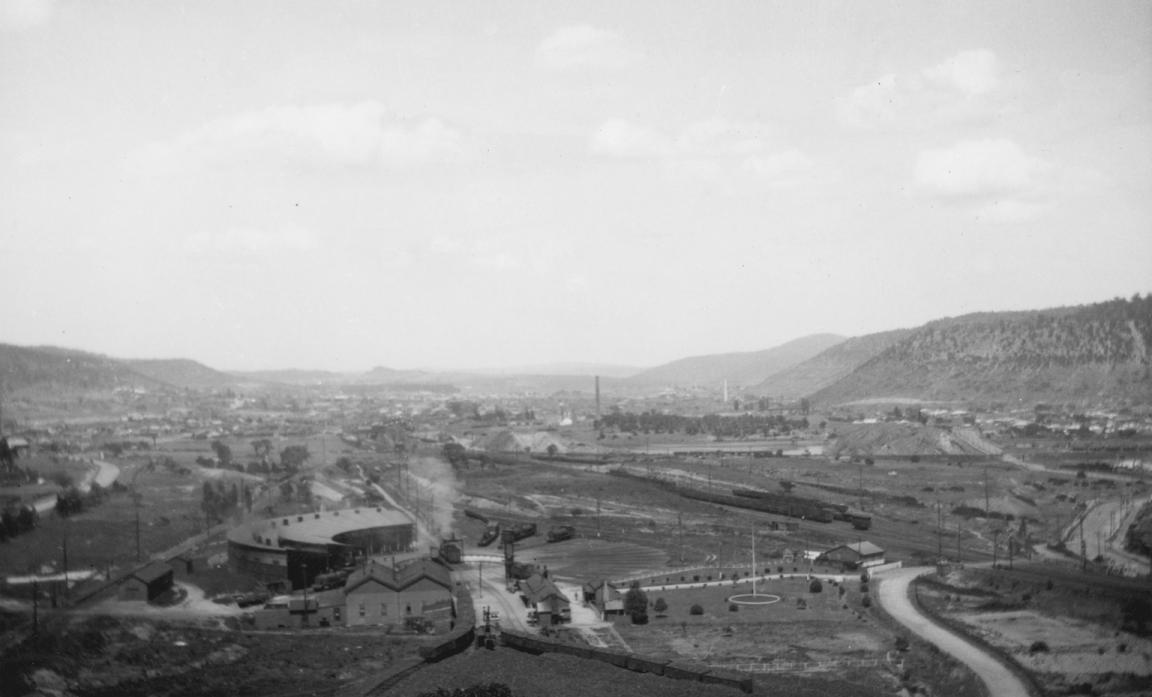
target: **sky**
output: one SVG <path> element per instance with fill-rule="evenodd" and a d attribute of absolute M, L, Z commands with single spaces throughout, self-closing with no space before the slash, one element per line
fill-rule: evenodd
<path fill-rule="evenodd" d="M 972 312 L 1076 305 L 1152 291 L 1152 3 L 1114 0 L 1015 2 L 452 2 L 0 0 L 0 309 L 0 342 L 77 348 L 127 358 L 192 358 L 218 369 L 478 368 L 575 361 L 651 366 L 690 355 L 764 349 L 819 331 L 855 336 Z"/>

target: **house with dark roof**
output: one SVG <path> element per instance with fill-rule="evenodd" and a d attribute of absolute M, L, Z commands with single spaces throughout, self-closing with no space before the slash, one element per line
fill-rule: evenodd
<path fill-rule="evenodd" d="M 527 604 L 535 611 L 541 625 L 545 626 L 570 619 L 571 615 L 570 605 L 571 601 L 551 580 L 539 574 L 533 574 L 532 576 L 519 582 L 519 588 L 524 597 Z"/>
<path fill-rule="evenodd" d="M 410 618 L 452 611 L 452 585 L 449 569 L 431 559 L 421 559 L 399 568 L 386 564 L 370 562 L 366 567 L 351 574 L 344 587 L 346 626 L 402 624 Z"/>
<path fill-rule="evenodd" d="M 121 583 L 119 593 L 119 599 L 123 601 L 134 601 L 151 602 L 173 587 L 174 568 L 163 562 L 155 561 L 129 574 Z"/>
<path fill-rule="evenodd" d="M 587 581 L 583 586 L 584 601 L 593 605 L 597 608 L 602 616 L 613 614 L 623 615 L 623 595 L 605 580 Z"/>
<path fill-rule="evenodd" d="M 847 569 L 859 569 L 884 564 L 884 550 L 871 542 L 865 541 L 842 545 L 832 548 L 817 557 L 817 561 L 838 564 Z"/>

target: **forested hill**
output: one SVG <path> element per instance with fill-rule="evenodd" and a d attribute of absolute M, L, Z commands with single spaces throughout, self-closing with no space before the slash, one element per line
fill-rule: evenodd
<path fill-rule="evenodd" d="M 75 350 L 52 347 L 28 347 L 0 344 L 0 374 L 3 378 L 3 387 L 7 393 L 19 393 L 31 390 L 46 392 L 58 392 L 107 390 L 122 387 L 136 387 L 153 388 L 159 386 L 159 382 L 133 370 L 122 361 L 105 356 Z"/>
<path fill-rule="evenodd" d="M 1152 401 L 1152 368 L 1148 351 L 1152 341 L 1152 297 L 1136 297 L 1095 304 L 1030 312 L 982 313 L 933 321 L 909 333 L 843 378 L 810 395 L 814 403 L 842 403 L 856 400 L 895 397 L 931 400 L 989 400 L 1034 403 L 1038 401 L 1075 402 Z"/>
<path fill-rule="evenodd" d="M 106 391 L 121 388 L 157 389 L 167 387 L 171 388 L 214 389 L 234 385 L 237 381 L 225 374 L 193 361 L 185 359 L 155 360 L 125 360 L 77 350 L 46 346 L 30 347 L 0 344 L 0 375 L 5 393 L 43 396 Z"/>
<path fill-rule="evenodd" d="M 800 338 L 770 349 L 760 351 L 709 355 L 685 358 L 646 370 L 623 381 L 627 385 L 662 386 L 680 386 L 707 385 L 719 388 L 725 379 L 731 387 L 756 385 L 769 376 L 802 362 L 843 341 L 844 337 L 832 334 L 816 334 Z"/>

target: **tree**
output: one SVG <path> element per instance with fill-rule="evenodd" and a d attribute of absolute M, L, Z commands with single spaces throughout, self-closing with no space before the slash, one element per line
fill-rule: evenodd
<path fill-rule="evenodd" d="M 547 450 L 547 454 L 551 457 L 555 457 L 559 451 L 558 446 L 554 443 L 548 445 Z"/>
<path fill-rule="evenodd" d="M 284 448 L 280 454 L 281 466 L 290 471 L 296 471 L 310 458 L 310 454 L 306 446 L 302 445 L 292 445 Z"/>
<path fill-rule="evenodd" d="M 232 455 L 230 447 L 219 440 L 215 440 L 210 444 L 216 456 L 221 468 L 226 468 L 231 465 Z"/>
<path fill-rule="evenodd" d="M 449 442 L 442 445 L 442 454 L 448 461 L 451 465 L 455 466 L 467 463 L 467 457 L 465 448 L 462 444 L 455 442 Z"/>
<path fill-rule="evenodd" d="M 661 615 L 667 611 L 668 606 L 664 598 L 661 597 L 656 599 L 654 606 L 655 612 L 659 615 Z"/>
<path fill-rule="evenodd" d="M 815 578 L 810 582 L 809 589 L 810 593 L 816 594 L 817 593 L 821 593 L 823 589 L 822 584 L 819 578 Z"/>
<path fill-rule="evenodd" d="M 634 581 L 629 589 L 625 594 L 623 601 L 623 606 L 624 612 L 632 617 L 633 623 L 640 624 L 647 622 L 647 616 L 648 600 L 646 595 L 641 589 L 638 581 Z"/>

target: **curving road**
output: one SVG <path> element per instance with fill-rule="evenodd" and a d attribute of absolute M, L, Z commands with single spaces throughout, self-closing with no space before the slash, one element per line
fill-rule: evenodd
<path fill-rule="evenodd" d="M 878 574 L 876 578 L 880 581 L 878 595 L 880 603 L 890 615 L 917 635 L 969 666 L 985 684 L 988 694 L 998 697 L 1029 697 L 1030 693 L 1025 684 L 993 656 L 959 636 L 931 621 L 916 609 L 909 597 L 909 584 L 914 578 L 933 571 L 933 567 L 911 567 Z"/>

